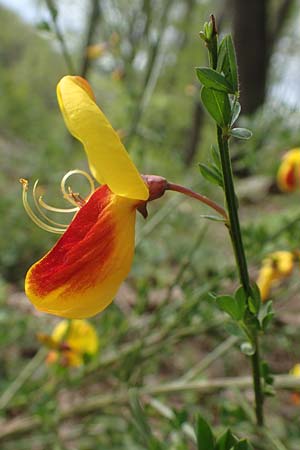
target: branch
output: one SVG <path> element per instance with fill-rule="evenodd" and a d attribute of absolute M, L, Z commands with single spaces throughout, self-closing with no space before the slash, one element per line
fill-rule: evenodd
<path fill-rule="evenodd" d="M 69 73 L 70 74 L 75 74 L 75 68 L 71 57 L 69 52 L 63 35 L 58 24 L 57 19 L 57 11 L 55 6 L 53 2 L 53 0 L 45 0 L 45 2 L 50 14 L 53 26 L 56 36 L 61 48 L 62 53 L 66 63 Z"/>
<path fill-rule="evenodd" d="M 275 20 L 275 24 L 271 34 L 270 32 L 269 40 L 268 53 L 268 58 L 270 58 L 272 54 L 273 49 L 276 44 L 284 26 L 289 16 L 290 10 L 294 2 L 294 0 L 282 0 L 282 2 L 278 9 Z"/>
<path fill-rule="evenodd" d="M 81 64 L 80 75 L 85 79 L 89 70 L 91 66 L 91 60 L 88 56 L 88 52 L 87 51 L 88 47 L 92 44 L 93 40 L 97 27 L 100 17 L 100 9 L 99 5 L 98 0 L 91 0 L 92 4 L 91 5 L 91 11 L 90 18 L 88 24 L 87 31 L 86 40 L 83 51 L 82 63 Z"/>
<path fill-rule="evenodd" d="M 177 393 L 196 392 L 204 394 L 217 392 L 228 388 L 243 389 L 251 388 L 252 384 L 252 376 L 243 376 L 241 377 L 236 377 L 218 378 L 187 383 L 177 382 L 169 383 L 147 387 L 143 387 L 138 390 L 140 395 L 144 396 L 153 395 L 167 395 Z M 89 398 L 86 398 L 84 402 L 81 400 L 67 406 L 59 411 L 59 422 L 80 416 L 87 415 L 100 410 L 108 406 L 115 405 L 128 404 L 128 389 L 110 394 L 98 396 L 94 395 Z M 43 419 L 37 416 L 28 417 L 24 417 L 2 422 L 0 425 L 0 441 L 13 438 L 18 435 L 23 435 L 39 428 L 42 425 Z M 300 378 L 292 375 L 278 375 L 274 377 L 274 386 L 278 389 L 295 390 L 300 388 Z"/>

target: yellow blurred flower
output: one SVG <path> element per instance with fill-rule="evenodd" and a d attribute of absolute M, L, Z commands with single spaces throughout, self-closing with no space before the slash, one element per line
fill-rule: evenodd
<path fill-rule="evenodd" d="M 108 48 L 108 44 L 104 42 L 105 43 L 100 43 L 88 46 L 86 50 L 87 56 L 90 59 L 96 59 L 100 57 L 105 53 Z"/>
<path fill-rule="evenodd" d="M 99 340 L 95 328 L 90 323 L 85 320 L 80 320 L 76 319 L 70 321 L 66 320 L 62 320 L 54 329 L 50 337 L 42 334 L 38 335 L 39 340 L 51 349 L 47 357 L 48 364 L 57 363 L 63 366 L 79 367 L 85 363 L 85 357 L 90 357 L 96 354 L 99 348 Z"/>
<path fill-rule="evenodd" d="M 293 252 L 283 251 L 279 251 L 277 252 L 271 253 L 268 257 L 263 260 L 262 264 L 257 281 L 257 284 L 260 290 L 262 301 L 266 301 L 269 297 L 271 288 L 273 284 L 289 276 L 293 270 L 294 262 L 295 258 Z"/>
<path fill-rule="evenodd" d="M 296 377 L 300 377 L 300 363 L 298 363 L 291 369 L 290 374 L 296 376 Z"/>
<path fill-rule="evenodd" d="M 281 191 L 286 192 L 292 192 L 300 188 L 300 148 L 294 148 L 289 151 L 284 155 L 280 166 L 278 170 L 277 177 L 277 184 Z"/>
<path fill-rule="evenodd" d="M 295 406 L 299 406 L 300 404 L 300 393 L 299 391 L 295 391 L 291 393 L 291 401 Z M 300 363 L 298 363 L 291 369 L 290 374 L 295 376 L 296 377 L 300 377 Z"/>

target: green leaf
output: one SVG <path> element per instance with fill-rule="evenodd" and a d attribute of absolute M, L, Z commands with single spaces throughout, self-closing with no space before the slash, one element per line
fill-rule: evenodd
<path fill-rule="evenodd" d="M 236 100 L 233 104 L 232 111 L 232 115 L 231 126 L 235 123 L 239 116 L 241 111 L 241 106 L 239 102 L 237 101 Z"/>
<path fill-rule="evenodd" d="M 246 335 L 244 330 L 240 327 L 238 322 L 229 321 L 224 324 L 224 328 L 229 335 L 235 336 L 241 339 L 243 339 L 247 338 L 247 335 Z"/>
<path fill-rule="evenodd" d="M 223 179 L 222 175 L 220 171 L 216 166 L 212 165 L 209 166 L 205 164 L 201 163 L 199 163 L 199 168 L 201 173 L 203 177 L 213 184 L 223 187 Z"/>
<path fill-rule="evenodd" d="M 214 450 L 215 444 L 215 442 L 213 434 L 210 427 L 206 421 L 199 415 L 197 418 L 196 427 L 197 446 L 197 450 Z"/>
<path fill-rule="evenodd" d="M 224 76 L 217 72 L 217 71 L 210 68 L 206 68 L 198 67 L 200 68 L 196 68 L 196 70 L 197 76 L 199 80 L 205 87 L 214 89 L 228 93 L 233 93 L 233 90 L 231 86 Z"/>
<path fill-rule="evenodd" d="M 217 71 L 220 72 L 223 70 L 224 65 L 226 57 L 227 52 L 225 38 L 221 41 L 221 42 L 219 46 L 218 53 Z"/>
<path fill-rule="evenodd" d="M 263 331 L 266 331 L 268 327 L 275 315 L 273 309 L 272 301 L 268 301 L 268 302 L 261 304 L 261 306 L 259 312 L 258 317 L 261 327 Z"/>
<path fill-rule="evenodd" d="M 224 39 L 225 40 L 226 48 L 226 57 L 227 55 L 230 71 L 230 79 L 234 92 L 238 92 L 238 75 L 237 66 L 236 55 L 234 47 L 233 40 L 231 35 L 227 35 Z"/>
<path fill-rule="evenodd" d="M 273 385 L 274 381 L 274 378 L 271 372 L 271 370 L 269 365 L 266 361 L 262 360 L 261 363 L 260 368 L 261 366 L 261 373 L 264 380 L 267 385 Z"/>
<path fill-rule="evenodd" d="M 146 446 L 147 449 L 152 450 L 165 450 L 164 445 L 159 442 L 153 434 L 151 429 L 149 425 L 143 408 L 140 403 L 137 391 L 134 389 L 129 390 L 129 400 L 131 409 L 132 417 L 132 421 Z"/>
<path fill-rule="evenodd" d="M 234 446 L 234 445 L 238 443 L 238 439 L 233 435 L 229 429 L 219 437 L 216 443 L 215 450 L 231 450 Z"/>
<path fill-rule="evenodd" d="M 240 305 L 238 301 L 233 297 L 229 295 L 223 295 L 225 296 L 221 296 L 217 297 L 216 301 L 219 308 L 220 309 L 225 312 L 233 319 L 237 321 L 242 319 L 243 318 L 244 310 L 243 305 Z"/>
<path fill-rule="evenodd" d="M 220 155 L 218 149 L 215 145 L 211 145 L 211 151 L 212 157 L 216 166 L 220 171 L 221 173 L 221 162 Z"/>
<path fill-rule="evenodd" d="M 236 300 L 240 303 L 244 305 L 246 305 L 247 300 L 247 296 L 244 290 L 243 286 L 241 286 L 236 290 L 234 295 Z"/>
<path fill-rule="evenodd" d="M 219 91 L 209 88 L 203 87 L 201 91 L 201 98 L 204 105 L 208 112 L 220 127 L 228 126 L 231 120 L 231 109 L 229 100 L 228 95 L 224 92 Z"/>
<path fill-rule="evenodd" d="M 225 222 L 225 218 L 223 217 L 211 215 L 205 214 L 199 216 L 198 217 L 210 220 L 216 222 L 220 222 L 224 223 Z"/>
<path fill-rule="evenodd" d="M 253 448 L 252 446 L 247 440 L 243 439 L 244 440 L 240 440 L 234 447 L 234 450 L 253 450 Z"/>
<path fill-rule="evenodd" d="M 204 32 L 207 40 L 209 41 L 211 39 L 213 32 L 213 26 L 211 22 L 205 22 L 204 27 Z"/>
<path fill-rule="evenodd" d="M 251 138 L 253 133 L 248 129 L 244 128 L 234 128 L 230 130 L 230 135 L 238 139 L 247 140 Z"/>
<path fill-rule="evenodd" d="M 259 304 L 261 303 L 261 295 L 260 290 L 258 286 L 254 281 L 253 283 L 252 281 L 251 286 L 252 295 L 256 302 Z"/>
<path fill-rule="evenodd" d="M 223 72 L 227 81 L 230 83 L 234 92 L 237 93 L 239 88 L 238 85 L 238 75 L 236 57 L 233 41 L 231 35 L 226 35 L 219 45 L 218 61 L 217 70 L 219 72 Z"/>
<path fill-rule="evenodd" d="M 248 300 L 249 306 L 250 311 L 254 314 L 256 315 L 259 314 L 262 304 L 260 291 L 256 283 L 252 283 L 251 286 L 252 295 L 251 296 Z M 260 325 L 261 325 L 260 321 L 259 324 Z"/>

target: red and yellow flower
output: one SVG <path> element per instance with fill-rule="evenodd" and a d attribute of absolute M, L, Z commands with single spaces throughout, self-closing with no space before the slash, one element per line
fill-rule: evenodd
<path fill-rule="evenodd" d="M 76 76 L 66 76 L 58 83 L 57 90 L 58 101 L 66 124 L 71 134 L 82 143 L 86 152 L 91 172 L 100 185 L 85 202 L 77 194 L 69 193 L 70 200 L 74 202 L 76 213 L 71 223 L 66 230 L 43 223 L 33 212 L 27 201 L 28 182 L 22 179 L 24 204 L 27 211 L 34 221 L 44 228 L 57 233 L 65 232 L 53 248 L 40 260 L 31 267 L 26 275 L 25 286 L 26 295 L 38 310 L 68 318 L 84 318 L 92 316 L 101 311 L 111 303 L 121 283 L 129 272 L 133 258 L 136 210 L 144 205 L 149 197 L 149 188 L 130 159 L 119 137 L 95 102 L 94 96 L 90 86 L 84 79 Z M 40 198 L 40 205 L 35 201 L 37 207 L 45 205 Z"/>
<path fill-rule="evenodd" d="M 300 148 L 294 148 L 289 151 L 284 155 L 280 166 L 278 170 L 277 177 L 277 182 L 280 189 L 284 192 L 292 192 L 300 188 Z"/>
<path fill-rule="evenodd" d="M 50 364 L 56 363 L 65 366 L 78 367 L 84 364 L 87 358 L 94 356 L 99 351 L 99 340 L 95 329 L 87 320 L 64 320 L 60 321 L 55 327 L 51 335 L 38 334 L 38 338 L 43 344 L 51 349 L 47 356 L 46 361 Z"/>
<path fill-rule="evenodd" d="M 165 178 L 151 175 L 140 175 L 128 155 L 119 137 L 95 102 L 94 95 L 90 86 L 83 78 L 76 76 L 66 76 L 58 83 L 57 90 L 58 101 L 66 124 L 71 134 L 82 143 L 86 152 L 91 173 L 102 186 L 94 190 L 93 178 L 81 170 L 72 170 L 63 177 L 61 184 L 62 195 L 73 204 L 73 208 L 63 209 L 48 205 L 41 197 L 37 197 L 37 180 L 33 188 L 34 205 L 39 217 L 31 207 L 27 198 L 29 185 L 27 180 L 19 179 L 23 186 L 23 201 L 25 209 L 32 220 L 39 226 L 48 231 L 63 235 L 49 252 L 29 269 L 25 281 L 25 292 L 36 308 L 41 311 L 72 319 L 80 319 L 92 316 L 100 312 L 111 303 L 120 285 L 127 275 L 131 266 L 134 250 L 135 220 L 137 209 L 145 218 L 147 214 L 147 202 L 161 197 L 167 189 L 196 199 L 214 209 L 226 223 L 228 219 L 225 209 L 210 199 L 183 186 L 168 182 Z M 66 179 L 75 173 L 85 175 L 91 187 L 91 193 L 86 200 L 78 194 L 66 189 Z M 67 212 L 76 213 L 69 227 L 57 222 L 47 216 L 44 210 L 60 213 Z"/>
<path fill-rule="evenodd" d="M 276 283 L 291 275 L 294 266 L 295 258 L 295 254 L 291 252 L 287 251 L 278 251 L 269 255 L 263 260 L 262 264 L 257 281 L 257 284 L 260 290 L 262 301 L 265 301 L 269 298 L 271 287 Z"/>

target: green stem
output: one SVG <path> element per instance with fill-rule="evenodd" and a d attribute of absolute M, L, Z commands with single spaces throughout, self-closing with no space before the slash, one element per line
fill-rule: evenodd
<path fill-rule="evenodd" d="M 237 208 L 237 198 L 235 193 L 231 163 L 229 152 L 227 136 L 223 136 L 222 128 L 218 126 L 217 128 L 218 142 L 222 168 L 225 194 L 229 218 L 229 223 L 230 225 L 229 230 L 239 272 L 240 279 L 247 296 L 251 296 L 252 295 L 247 265 L 242 238 Z"/>
<path fill-rule="evenodd" d="M 252 296 L 251 288 L 246 258 L 243 244 L 237 207 L 237 201 L 234 186 L 232 170 L 228 144 L 228 137 L 218 125 L 217 130 L 218 142 L 222 168 L 225 194 L 229 218 L 229 230 L 233 248 L 239 273 L 240 281 L 248 298 Z M 262 389 L 260 368 L 259 345 L 257 332 L 256 329 L 253 333 L 255 352 L 251 357 L 252 361 L 253 382 L 255 397 L 255 406 L 257 425 L 263 426 L 264 422 L 263 413 L 263 402 L 264 398 Z"/>

